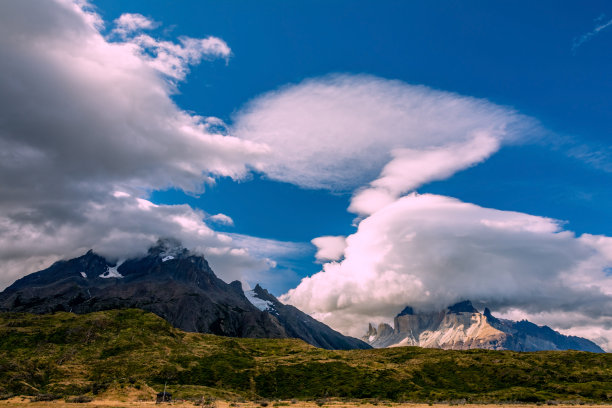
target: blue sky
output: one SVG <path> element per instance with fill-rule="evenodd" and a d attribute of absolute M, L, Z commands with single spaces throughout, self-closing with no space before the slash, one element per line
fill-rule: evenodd
<path fill-rule="evenodd" d="M 612 4 L 606 1 L 472 2 L 436 1 L 135 1 L 18 0 L 0 2 L 0 288 L 59 259 L 77 256 L 90 249 L 118 262 L 144 252 L 159 236 L 175 236 L 191 249 L 203 252 L 220 278 L 261 284 L 276 295 L 344 333 L 360 335 L 369 321 L 388 321 L 408 303 L 417 309 L 436 309 L 467 298 L 505 317 L 529 319 L 572 334 L 588 336 L 612 351 L 612 143 L 612 55 Z"/>
<path fill-rule="evenodd" d="M 612 19 L 612 6 L 607 2 L 471 2 L 465 5 L 441 0 L 427 3 L 394 1 L 378 3 L 368 2 L 191 2 L 137 1 L 98 1 L 94 3 L 107 22 L 126 12 L 140 13 L 170 28 L 169 36 L 184 35 L 195 37 L 214 35 L 224 39 L 234 52 L 227 65 L 222 60 L 196 66 L 174 99 L 183 108 L 200 114 L 216 116 L 230 124 L 237 110 L 257 95 L 308 78 L 333 73 L 365 73 L 486 99 L 510 107 L 536 119 L 549 131 L 545 138 L 502 149 L 487 161 L 444 180 L 421 187 L 419 191 L 447 195 L 487 207 L 524 212 L 564 220 L 569 230 L 612 235 L 612 220 L 608 215 L 612 200 L 612 168 L 609 160 L 597 165 L 571 155 L 571 150 L 584 144 L 594 151 L 610 149 L 612 100 L 611 58 L 612 30 L 600 32 L 573 50 L 574 41 L 598 26 L 597 19 Z M 346 212 L 351 194 L 301 189 L 290 184 L 271 181 L 260 175 L 239 183 L 224 178 L 196 199 L 177 190 L 152 192 L 153 202 L 175 204 L 184 202 L 212 213 L 223 212 L 235 220 L 231 231 L 279 240 L 306 241 L 321 235 L 345 235 L 353 232 L 352 215 Z M 313 273 L 319 266 L 312 263 L 312 251 L 301 260 L 300 273 Z M 288 287 L 269 282 L 275 293 L 283 293 Z"/>

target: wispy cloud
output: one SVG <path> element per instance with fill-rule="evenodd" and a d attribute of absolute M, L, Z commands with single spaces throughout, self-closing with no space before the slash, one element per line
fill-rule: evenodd
<path fill-rule="evenodd" d="M 594 21 L 597 25 L 593 30 L 589 32 L 573 39 L 572 52 L 575 53 L 578 47 L 579 47 L 586 42 L 592 39 L 593 37 L 612 25 L 612 19 L 605 21 L 605 15 L 601 15 Z"/>

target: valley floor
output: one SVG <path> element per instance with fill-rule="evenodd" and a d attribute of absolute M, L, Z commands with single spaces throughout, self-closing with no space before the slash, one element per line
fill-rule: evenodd
<path fill-rule="evenodd" d="M 197 405 L 191 401 L 175 401 L 171 403 L 157 404 L 152 401 L 124 401 L 108 399 L 101 399 L 86 403 L 68 403 L 63 400 L 34 402 L 27 397 L 17 397 L 0 401 L 0 408 L 45 408 L 49 407 L 58 408 L 73 408 L 81 406 L 88 408 L 146 408 L 161 407 L 192 408 L 196 407 L 213 408 L 262 408 L 261 404 L 256 402 L 236 403 L 231 403 L 227 401 L 216 401 L 212 404 Z M 429 408 L 430 404 L 418 403 L 382 403 L 374 404 L 370 402 L 355 402 L 327 401 L 322 406 L 313 401 L 301 401 L 295 402 L 283 401 L 269 403 L 268 408 L 290 407 L 297 408 L 379 408 L 387 407 L 396 408 Z M 539 407 L 535 404 L 465 404 L 470 408 L 491 408 L 495 407 L 506 408 L 532 408 Z M 599 408 L 612 407 L 612 405 L 581 405 L 555 404 L 554 408 L 575 408 L 579 406 L 583 408 Z M 441 404 L 432 405 L 436 408 L 442 408 L 457 407 L 457 404 Z"/>

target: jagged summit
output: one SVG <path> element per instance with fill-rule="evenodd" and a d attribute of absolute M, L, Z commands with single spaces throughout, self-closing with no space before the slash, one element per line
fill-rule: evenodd
<path fill-rule="evenodd" d="M 51 313 L 57 311 L 84 313 L 111 309 L 138 308 L 155 313 L 178 328 L 188 331 L 240 337 L 279 338 L 298 337 L 318 347 L 345 349 L 370 347 L 359 340 L 344 336 L 292 307 L 284 305 L 259 285 L 252 291 L 243 292 L 241 283 L 237 281 L 227 284 L 216 276 L 203 256 L 189 251 L 177 239 L 165 238 L 157 241 L 144 256 L 137 257 L 118 263 L 108 260 L 91 250 L 77 258 L 57 262 L 47 269 L 25 276 L 14 283 L 0 294 L 0 311 L 40 313 Z M 295 329 L 295 318 L 308 322 Z M 286 308 L 290 308 L 291 313 L 285 313 Z"/>
<path fill-rule="evenodd" d="M 487 307 L 485 307 L 483 314 L 488 320 L 491 324 L 501 323 L 499 319 L 493 316 L 489 308 Z"/>
<path fill-rule="evenodd" d="M 448 307 L 449 314 L 450 313 L 479 313 L 477 309 L 473 307 L 473 306 L 470 300 L 465 300 L 457 303 Z"/>
<path fill-rule="evenodd" d="M 407 306 L 397 315 L 400 316 L 409 315 L 413 315 L 414 313 L 414 311 L 412 307 L 411 306 Z"/>
<path fill-rule="evenodd" d="M 442 311 L 415 313 L 411 307 L 407 307 L 394 318 L 394 328 L 382 322 L 376 329 L 370 322 L 367 333 L 361 338 L 374 347 L 416 346 L 449 349 L 469 349 L 476 348 L 523 351 L 552 350 L 564 350 L 571 349 L 595 352 L 604 352 L 601 348 L 589 340 L 572 336 L 565 336 L 546 326 L 539 326 L 527 321 L 515 322 L 494 317 L 489 309 L 485 308 L 484 313 L 479 313 L 468 299 L 450 306 Z"/>

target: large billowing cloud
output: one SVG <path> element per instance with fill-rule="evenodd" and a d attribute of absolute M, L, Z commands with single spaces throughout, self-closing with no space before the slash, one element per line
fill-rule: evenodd
<path fill-rule="evenodd" d="M 540 133 L 537 123 L 511 110 L 486 101 L 368 76 L 335 75 L 306 81 L 264 95 L 254 100 L 238 114 L 232 129 L 241 138 L 268 145 L 272 149 L 259 168 L 271 178 L 307 187 L 354 192 L 348 209 L 359 216 L 357 232 L 347 237 L 321 237 L 311 240 L 317 248 L 316 260 L 326 262 L 321 272 L 307 278 L 281 298 L 347 334 L 361 335 L 370 321 L 388 321 L 406 305 L 421 309 L 441 309 L 459 300 L 470 299 L 499 313 L 519 313 L 544 325 L 546 317 L 557 328 L 578 334 L 589 333 L 605 347 L 610 346 L 606 333 L 612 332 L 612 279 L 606 271 L 612 263 L 612 238 L 584 235 L 577 237 L 554 220 L 517 213 L 484 208 L 447 197 L 415 194 L 415 189 L 431 181 L 443 179 L 485 160 L 507 143 L 521 142 Z M 562 323 L 560 316 L 572 317 Z"/>
<path fill-rule="evenodd" d="M 455 172 L 484 160 L 498 149 L 503 142 L 510 142 L 526 134 L 534 125 L 533 121 L 518 114 L 512 110 L 495 105 L 485 100 L 471 98 L 396 81 L 361 75 L 334 75 L 328 77 L 308 80 L 264 95 L 255 99 L 237 115 L 232 131 L 241 138 L 270 145 L 271 153 L 259 168 L 273 179 L 294 183 L 309 188 L 321 188 L 350 191 L 363 186 L 377 176 L 383 167 L 394 157 L 394 164 L 388 164 L 390 173 L 400 170 L 408 174 L 399 190 L 411 189 L 430 181 L 449 177 Z M 377 188 L 386 189 L 390 183 L 382 182 Z"/>
<path fill-rule="evenodd" d="M 485 160 L 507 143 L 521 142 L 540 133 L 537 123 L 511 110 L 486 101 L 368 76 L 335 75 L 306 81 L 264 95 L 254 100 L 237 115 L 232 131 L 241 138 L 268 145 L 271 150 L 269 156 L 262 160 L 260 169 L 273 179 L 290 182 L 309 188 L 321 188 L 353 192 L 349 210 L 359 216 L 357 232 L 347 237 L 319 237 L 312 240 L 317 249 L 316 259 L 325 263 L 321 272 L 307 278 L 281 298 L 347 334 L 361 335 L 369 322 L 388 321 L 406 305 L 421 309 L 440 309 L 462 299 L 470 299 L 499 313 L 521 315 L 541 324 L 548 323 L 566 332 L 592 337 L 605 347 L 611 347 L 612 319 L 612 278 L 607 270 L 612 264 L 612 238 L 584 235 L 577 237 L 555 220 L 518 213 L 484 208 L 447 197 L 415 194 L 415 189 L 431 181 L 443 179 Z"/>
<path fill-rule="evenodd" d="M 325 264 L 321 272 L 302 280 L 299 286 L 285 294 L 284 300 L 310 313 L 336 328 L 359 336 L 369 321 L 388 321 L 407 304 L 422 310 L 441 309 L 460 300 L 469 299 L 499 312 L 514 308 L 527 314 L 571 312 L 583 319 L 599 319 L 608 329 L 612 328 L 612 277 L 606 271 L 612 264 L 612 238 L 587 234 L 577 237 L 554 220 L 525 214 L 484 208 L 447 197 L 412 193 L 384 206 L 360 223 L 357 232 L 348 237 L 343 261 Z M 575 319 L 565 327 L 577 323 Z"/>
<path fill-rule="evenodd" d="M 346 240 L 344 236 L 325 236 L 314 238 L 311 242 L 317 248 L 317 252 L 315 253 L 315 257 L 319 262 L 328 261 L 336 261 L 342 258 L 346 247 Z"/>
<path fill-rule="evenodd" d="M 155 206 L 143 199 L 148 191 L 173 186 L 198 193 L 215 176 L 242 177 L 248 170 L 248 163 L 256 163 L 268 149 L 263 145 L 213 133 L 219 119 L 196 116 L 177 107 L 170 97 L 193 63 L 218 58 L 226 60 L 232 55 L 229 46 L 221 39 L 214 37 L 199 39 L 183 37 L 177 42 L 159 40 L 143 32 L 159 25 L 142 16 L 131 14 L 120 17 L 108 38 L 101 35 L 102 21 L 85 3 L 67 0 L 47 1 L 21 0 L 0 2 L 0 198 L 0 289 L 20 276 L 44 266 L 61 257 L 76 255 L 91 247 L 116 258 L 141 251 L 159 236 L 177 236 L 191 247 L 205 248 L 210 260 L 221 267 L 220 274 L 227 279 L 239 277 L 245 271 L 263 271 L 267 260 L 252 256 L 247 248 L 236 245 L 231 237 L 216 232 L 206 225 L 205 214 L 184 206 Z M 210 222 L 228 221 L 226 217 L 218 216 Z"/>

